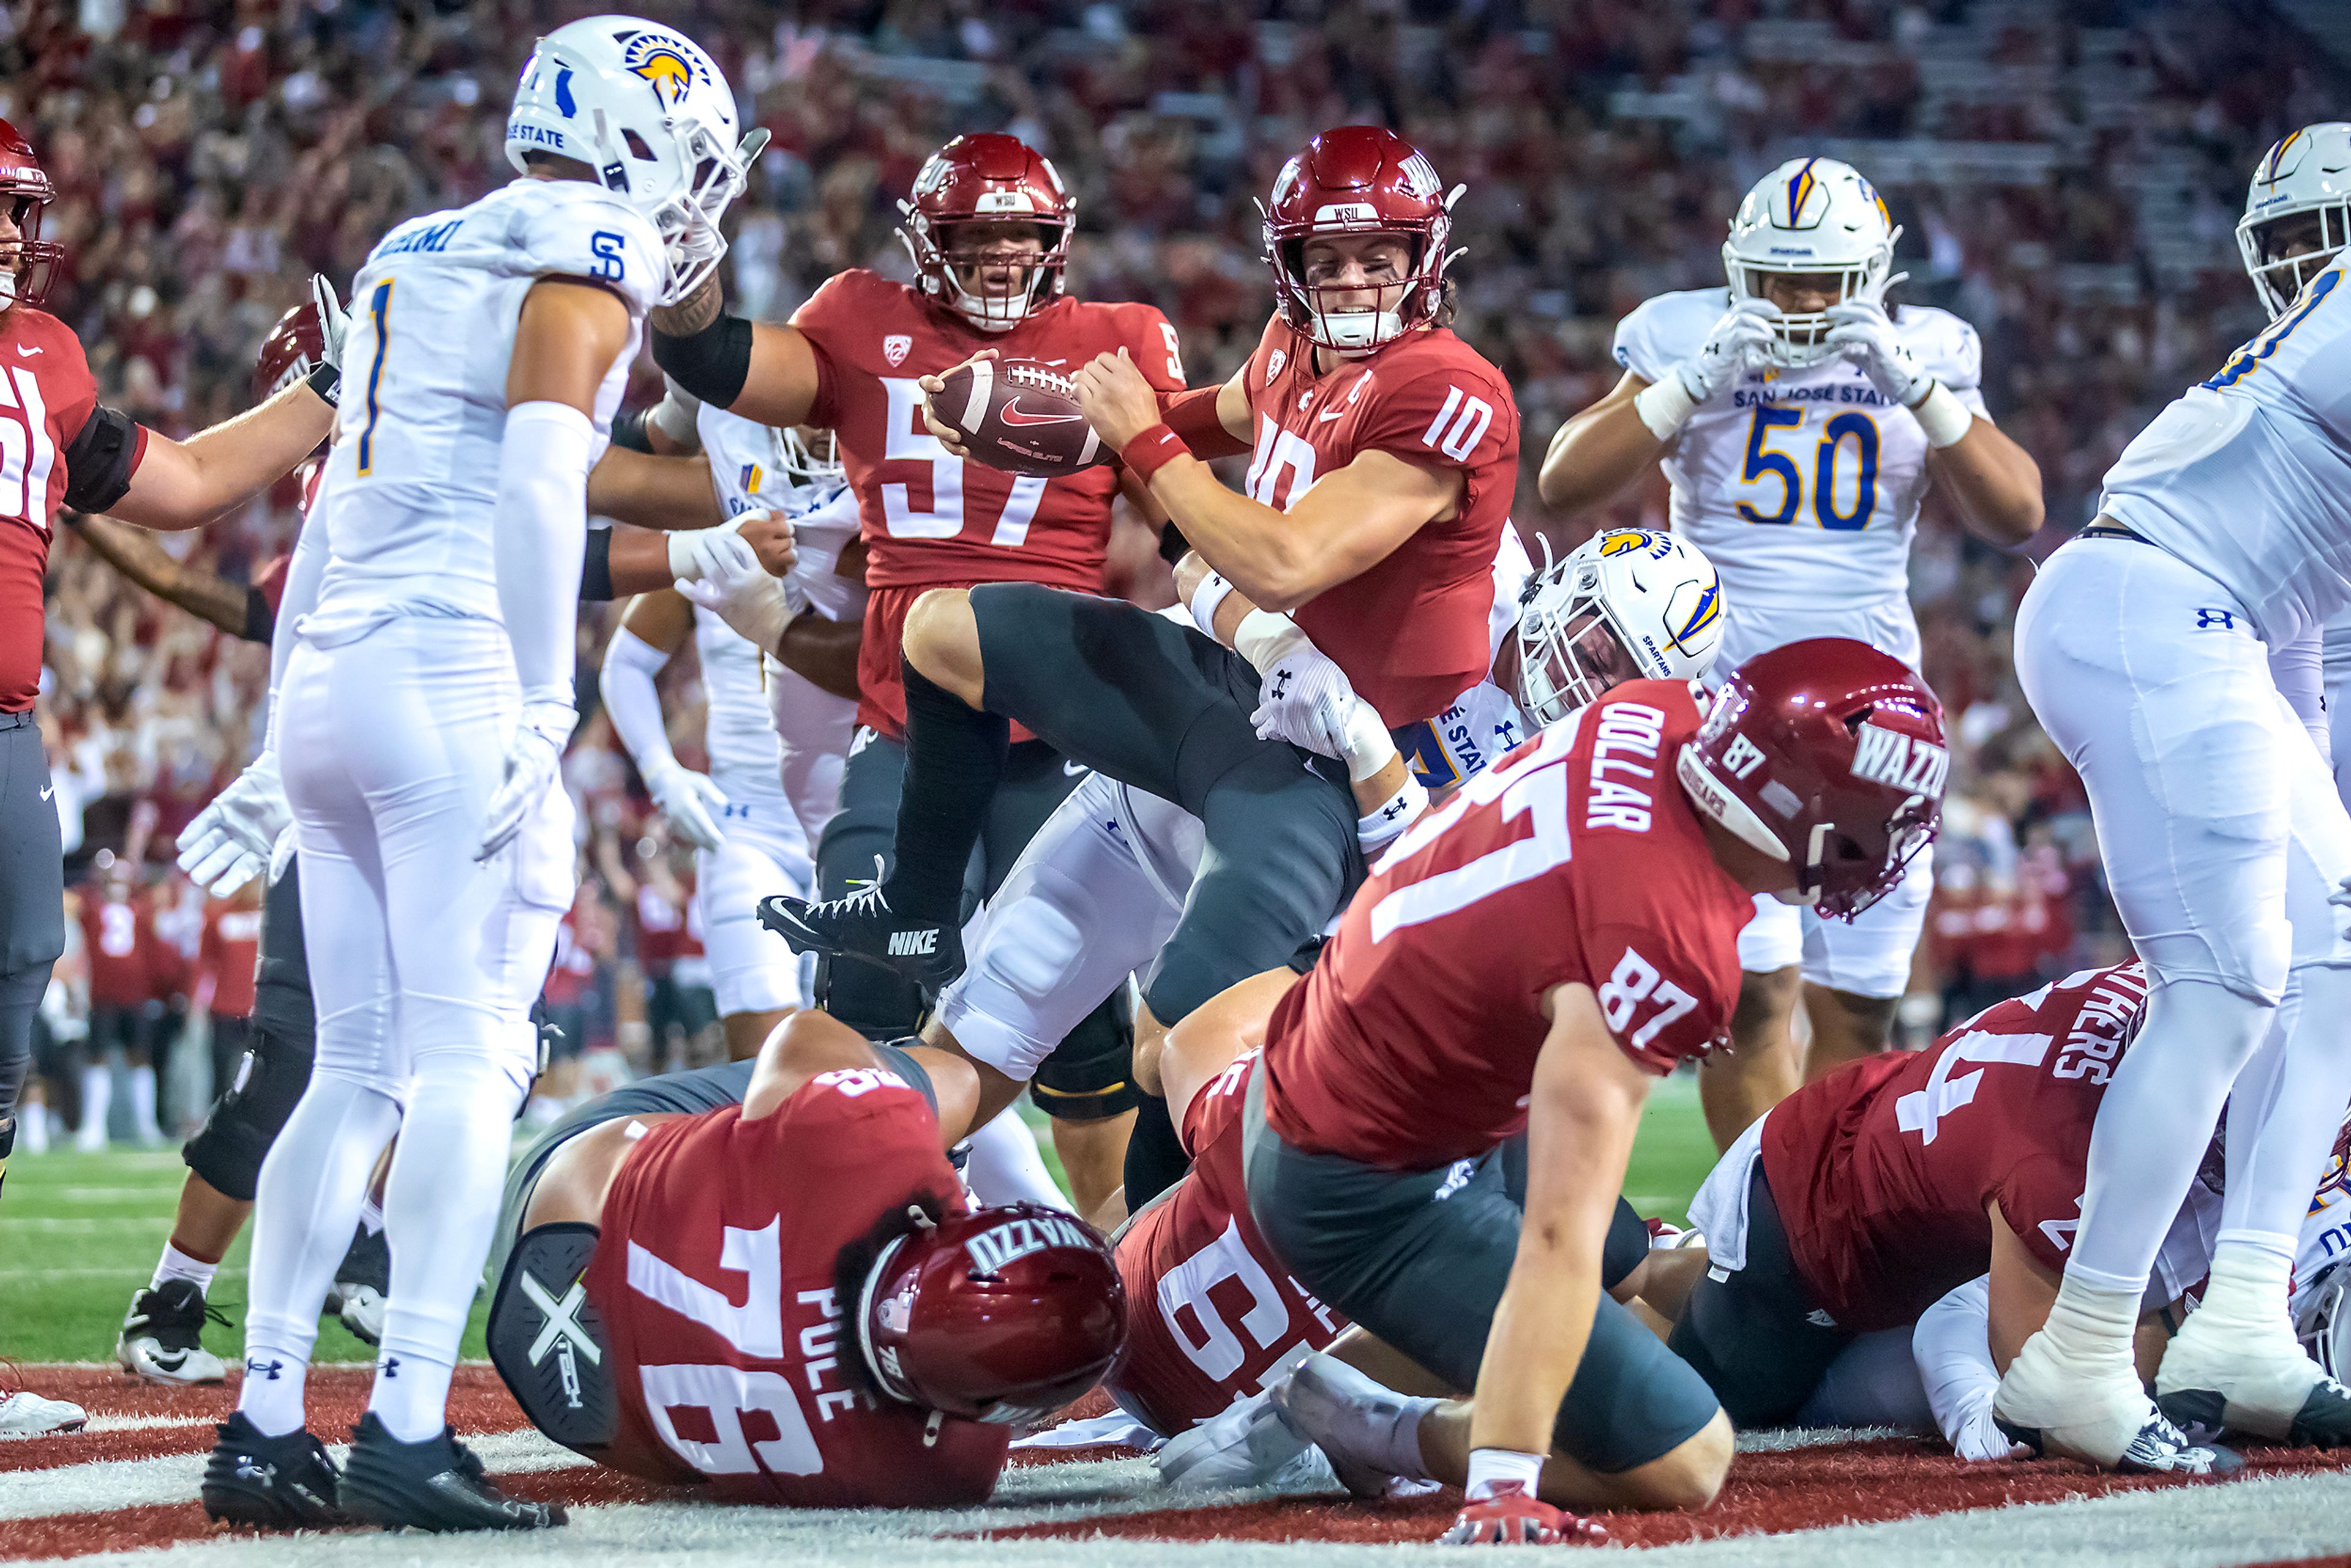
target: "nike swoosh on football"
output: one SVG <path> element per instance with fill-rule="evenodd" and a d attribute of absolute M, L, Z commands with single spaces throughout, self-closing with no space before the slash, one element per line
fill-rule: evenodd
<path fill-rule="evenodd" d="M 1077 422 L 1084 417 L 1081 414 L 1065 414 L 1038 415 L 1023 412 L 1016 399 L 1002 409 L 1001 417 L 1006 424 L 1017 427 Z"/>

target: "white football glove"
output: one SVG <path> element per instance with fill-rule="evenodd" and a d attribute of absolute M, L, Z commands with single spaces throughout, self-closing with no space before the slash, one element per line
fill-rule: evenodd
<path fill-rule="evenodd" d="M 1693 403 L 1702 403 L 1724 387 L 1742 370 L 1761 361 L 1773 341 L 1771 320 L 1782 313 L 1777 306 L 1759 297 L 1739 300 L 1713 327 L 1699 348 L 1673 369 Z"/>
<path fill-rule="evenodd" d="M 553 702 L 528 704 L 517 728 L 504 750 L 502 781 L 490 797 L 475 858 L 484 862 L 507 846 L 517 837 L 527 817 L 558 779 L 562 753 L 578 716 L 571 705 Z"/>
<path fill-rule="evenodd" d="M 1899 339 L 1896 329 L 1881 305 L 1863 300 L 1848 300 L 1828 307 L 1823 314 L 1834 323 L 1824 340 L 1837 347 L 1844 357 L 1855 363 L 1877 390 L 1897 404 L 1907 408 L 1927 395 L 1934 382 Z"/>
<path fill-rule="evenodd" d="M 643 780 L 653 802 L 677 836 L 699 850 L 716 851 L 724 845 L 724 835 L 714 812 L 723 812 L 730 802 L 725 792 L 708 775 L 687 768 L 673 758 L 645 773 Z"/>
<path fill-rule="evenodd" d="M 1284 655 L 1262 673 L 1259 704 L 1252 716 L 1259 738 L 1278 738 L 1326 757 L 1338 758 L 1345 755 L 1351 717 L 1358 697 L 1343 671 L 1324 653 L 1307 644 Z"/>
<path fill-rule="evenodd" d="M 714 528 L 673 531 L 666 536 L 668 560 L 672 576 L 681 583 L 705 580 L 729 570 L 758 569 L 758 558 L 750 544 L 740 538 L 743 526 L 751 519 L 769 515 L 764 512 L 747 512 Z"/>
<path fill-rule="evenodd" d="M 338 404 L 344 343 L 346 340 L 349 317 L 331 281 L 323 274 L 314 274 L 311 282 L 312 298 L 320 320 L 324 342 L 322 359 L 333 373 L 319 394 L 330 406 Z M 307 379 L 312 368 L 303 367 L 303 373 Z"/>
<path fill-rule="evenodd" d="M 292 821 L 274 750 L 266 750 L 191 821 L 177 837 L 178 865 L 193 882 L 216 896 L 225 896 L 259 875 L 269 866 L 276 840 Z"/>
<path fill-rule="evenodd" d="M 726 624 L 764 653 L 774 654 L 784 630 L 809 604 L 799 584 L 773 577 L 761 568 L 749 546 L 738 538 L 734 541 L 739 550 L 714 562 L 711 571 L 698 580 L 680 582 L 679 591 L 691 602 L 719 616 Z"/>
<path fill-rule="evenodd" d="M 1990 1398 L 1985 1398 L 1979 1408 L 1970 1408 L 1951 1439 L 1956 1456 L 1964 1461 L 1981 1462 L 2026 1458 L 2033 1453 L 2028 1446 L 2011 1440 L 1996 1424 Z"/>

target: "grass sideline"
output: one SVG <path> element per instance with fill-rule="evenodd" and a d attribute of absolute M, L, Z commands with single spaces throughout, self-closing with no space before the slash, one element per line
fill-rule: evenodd
<path fill-rule="evenodd" d="M 0 1201 L 0 1357 L 24 1362 L 110 1362 L 120 1323 L 133 1291 L 147 1281 L 169 1229 L 185 1169 L 176 1150 L 117 1149 L 102 1154 L 53 1153 L 13 1158 Z M 1685 1071 L 1660 1082 L 1651 1095 L 1628 1172 L 1626 1194 L 1643 1214 L 1678 1220 L 1715 1156 L 1698 1107 L 1694 1076 Z M 246 1297 L 247 1236 L 242 1234 L 222 1266 L 210 1300 L 241 1326 Z M 319 1362 L 365 1362 L 374 1352 L 333 1321 L 322 1323 L 316 1353 Z M 463 1351 L 467 1357 L 486 1356 L 481 1325 L 487 1301 L 478 1299 Z M 241 1344 L 236 1330 L 209 1328 L 206 1345 L 227 1359 Z M 1043 1152 L 1059 1176 L 1049 1137 Z"/>

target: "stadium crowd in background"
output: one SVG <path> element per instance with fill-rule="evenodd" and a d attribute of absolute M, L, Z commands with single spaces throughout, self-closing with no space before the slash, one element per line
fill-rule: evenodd
<path fill-rule="evenodd" d="M 1513 0 L 1482 4 L 961 3 L 695 4 L 661 12 L 706 42 L 773 141 L 736 214 L 731 284 L 744 315 L 781 319 L 837 268 L 867 263 L 903 277 L 894 206 L 922 159 L 953 131 L 1001 127 L 1049 152 L 1081 199 L 1070 287 L 1089 299 L 1152 299 L 1177 324 L 1195 385 L 1229 376 L 1254 342 L 1267 306 L 1255 198 L 1305 133 L 1357 120 L 1394 124 L 1469 190 L 1458 214 L 1460 331 L 1510 377 L 1527 427 L 1516 520 L 1563 549 L 1601 520 L 1546 514 L 1531 474 L 1555 427 L 1613 384 L 1612 326 L 1647 294 L 1719 281 L 1723 220 L 1750 181 L 1796 147 L 1853 161 L 1886 192 L 1903 227 L 1898 297 L 1949 305 L 1982 331 L 1990 408 L 2041 465 L 2050 521 L 2034 556 L 2090 517 L 2098 476 L 2155 408 L 2259 325 L 2231 235 L 2244 171 L 2267 143 L 2341 99 L 2314 46 L 2308 75 L 2279 82 L 2221 5 Z M 501 184 L 507 78 L 537 35 L 571 13 L 528 5 L 244 0 L 233 5 L 35 0 L 0 13 L 0 112 L 36 140 L 60 189 L 48 230 L 70 260 L 49 304 L 87 342 L 104 400 L 169 433 L 207 427 L 244 405 L 254 345 L 314 269 L 344 279 L 393 222 Z M 154 950 L 135 1004 L 98 997 L 107 956 L 76 935 L 52 998 L 50 1097 L 82 1097 L 89 1048 L 161 1056 L 164 1130 L 202 1113 L 211 1075 L 172 1048 L 204 1037 L 185 1019 L 234 1008 L 201 959 L 207 917 L 166 846 L 252 751 L 268 656 L 142 594 L 71 539 L 55 552 L 42 717 L 83 933 L 110 899 L 135 911 Z M 2032 568 L 1973 544 L 1929 509 L 1911 568 L 1930 680 L 1950 710 L 1958 755 L 1941 846 L 1938 897 L 1907 1021 L 1916 1036 L 2053 974 L 2120 955 L 2079 785 L 2031 719 L 2011 670 L 2006 627 Z M 702 1061 L 718 1049 L 684 893 L 691 862 L 653 831 L 650 804 L 591 695 L 565 775 L 582 808 L 584 878 L 549 992 L 568 1051 L 617 1047 L 633 1070 Z M 198 569 L 242 581 L 290 544 L 294 493 L 287 486 L 235 520 L 170 540 Z M 1173 590 L 1140 528 L 1114 549 L 1112 591 L 1164 604 Z M 1620 519 L 1663 523 L 1662 481 L 1617 506 Z M 613 615 L 582 614 L 581 671 L 594 671 Z M 143 1135 L 154 1106 L 133 1079 L 117 1125 Z M 690 767 L 701 759 L 692 720 L 672 739 Z M 634 402 L 659 386 L 646 361 Z M 695 679 L 684 657 L 664 686 Z"/>

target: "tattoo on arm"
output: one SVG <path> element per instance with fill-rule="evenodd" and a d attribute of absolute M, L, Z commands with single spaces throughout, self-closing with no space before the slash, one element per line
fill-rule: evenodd
<path fill-rule="evenodd" d="M 723 288 L 715 276 L 685 299 L 674 306 L 655 308 L 649 315 L 650 323 L 656 332 L 674 337 L 688 336 L 707 327 L 719 315 L 723 303 Z"/>

